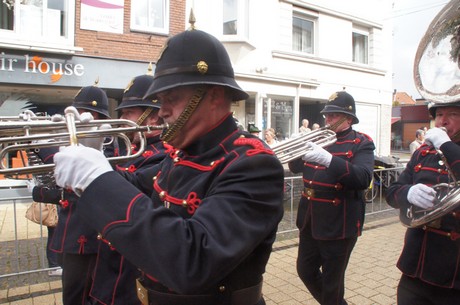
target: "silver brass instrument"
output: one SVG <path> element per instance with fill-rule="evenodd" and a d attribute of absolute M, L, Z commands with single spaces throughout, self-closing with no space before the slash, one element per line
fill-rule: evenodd
<path fill-rule="evenodd" d="M 336 133 L 330 129 L 330 126 L 324 126 L 324 127 L 314 130 L 306 134 L 303 134 L 297 137 L 289 139 L 278 144 L 271 148 L 282 164 L 287 163 L 303 156 L 307 151 L 305 146 L 307 142 L 313 142 L 321 147 L 325 147 L 334 144 L 336 141 Z"/>
<path fill-rule="evenodd" d="M 452 0 L 440 11 L 430 24 L 426 32 L 420 42 L 416 53 L 413 72 L 414 76 L 414 82 L 419 92 L 426 100 L 437 103 L 446 103 L 458 101 L 460 98 L 460 76 L 459 72 L 460 58 L 460 1 L 456 0 Z"/>
<path fill-rule="evenodd" d="M 126 155 L 107 158 L 110 163 L 114 164 L 138 157 L 144 152 L 146 144 L 145 133 L 154 130 L 161 130 L 166 127 L 162 125 L 156 126 L 140 126 L 129 120 L 119 119 L 95 120 L 85 123 L 75 120 L 73 113 L 66 113 L 65 117 L 65 121 L 54 122 L 50 119 L 37 119 L 23 120 L 14 118 L 4 117 L 0 122 L 0 174 L 9 175 L 47 173 L 54 170 L 54 164 L 40 164 L 26 165 L 23 167 L 12 168 L 7 166 L 4 161 L 8 153 L 20 151 L 28 151 L 48 147 L 58 147 L 78 144 L 78 139 L 91 138 L 117 138 L 124 142 L 127 150 Z M 137 133 L 140 141 L 136 152 L 133 154 L 131 142 L 125 133 Z M 99 126 L 110 124 L 110 128 L 104 129 L 97 129 Z"/>
<path fill-rule="evenodd" d="M 453 102 L 457 102 L 460 98 L 460 0 L 452 0 L 440 11 L 430 24 L 417 49 L 414 65 L 414 82 L 419 92 L 426 100 L 439 104 L 447 104 Z M 405 211 L 401 211 L 401 220 L 404 225 L 413 228 L 435 223 L 440 218 L 460 208 L 460 191 L 459 182 L 448 165 L 443 153 L 438 149 L 439 155 L 449 174 L 449 183 L 440 183 L 432 187 L 437 193 L 434 206 L 428 209 L 422 209 L 413 205 Z"/>

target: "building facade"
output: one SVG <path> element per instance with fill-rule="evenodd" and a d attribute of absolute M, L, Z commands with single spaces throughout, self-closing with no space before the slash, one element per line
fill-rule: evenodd
<path fill-rule="evenodd" d="M 291 137 L 298 132 L 302 118 L 323 125 L 321 110 L 331 94 L 344 89 L 355 97 L 360 122 L 355 128 L 370 135 L 376 143 L 378 154 L 389 155 L 390 149 L 392 91 L 391 66 L 391 0 L 356 0 L 352 1 L 330 0 L 186 0 L 137 0 L 88 1 L 84 0 L 5 0 L 0 3 L 0 115 L 16 115 L 22 108 L 34 105 L 39 111 L 42 106 L 51 114 L 70 104 L 79 88 L 93 84 L 97 79 L 99 87 L 106 90 L 111 100 L 112 113 L 125 86 L 133 76 L 145 73 L 148 63 L 156 60 L 166 39 L 188 27 L 188 16 L 192 7 L 196 18 L 196 27 L 212 34 L 222 41 L 230 55 L 238 82 L 250 95 L 249 100 L 236 102 L 233 106 L 234 115 L 244 127 L 253 122 L 260 129 L 274 128 L 280 140 Z"/>
<path fill-rule="evenodd" d="M 390 155 L 392 90 L 391 51 L 392 44 L 391 31 L 391 0 L 358 0 L 352 1 L 330 0 L 221 0 L 215 1 L 191 0 L 187 3 L 186 12 L 193 8 L 196 18 L 196 27 L 212 34 L 222 41 L 230 54 L 238 83 L 251 95 L 249 99 L 235 104 L 233 108 L 235 116 L 245 126 L 252 122 L 261 129 L 274 128 L 279 139 L 287 138 L 298 132 L 301 120 L 307 118 L 311 125 L 316 122 L 323 126 L 323 117 L 319 113 L 332 93 L 344 89 L 355 97 L 360 122 L 355 128 L 370 135 L 376 143 L 376 154 Z"/>
<path fill-rule="evenodd" d="M 110 99 L 111 114 L 116 115 L 113 110 L 116 106 L 128 82 L 135 76 L 146 73 L 150 62 L 155 62 L 165 42 L 168 37 L 184 30 L 185 26 L 185 2 L 180 0 L 140 1 L 122 0 L 100 1 L 74 0 L 5 0 L 0 3 L 0 115 L 17 115 L 25 107 L 52 114 L 59 112 L 72 103 L 73 98 L 81 87 L 91 85 L 97 82 L 99 87 L 106 91 Z"/>

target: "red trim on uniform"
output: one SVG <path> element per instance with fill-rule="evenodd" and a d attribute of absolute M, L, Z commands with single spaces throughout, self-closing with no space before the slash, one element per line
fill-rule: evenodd
<path fill-rule="evenodd" d="M 199 206 L 201 204 L 202 200 L 198 197 L 196 192 L 190 192 L 187 197 L 186 199 L 182 199 L 170 196 L 167 192 L 160 187 L 158 183 L 158 177 L 160 176 L 161 172 L 159 172 L 154 180 L 154 184 L 153 186 L 155 190 L 159 195 L 161 200 L 164 201 L 174 204 L 178 206 L 182 206 L 185 208 L 187 208 L 187 212 L 191 215 L 193 215 L 196 211 L 196 210 Z"/>
<path fill-rule="evenodd" d="M 196 169 L 204 172 L 211 171 L 219 164 L 223 162 L 224 160 L 223 156 L 220 160 L 217 160 L 213 162 L 212 163 L 210 166 L 206 166 L 202 165 L 189 161 L 180 160 L 180 158 L 175 164 L 175 166 L 181 165 Z"/>
<path fill-rule="evenodd" d="M 89 242 L 88 241 L 87 238 L 83 235 L 82 235 L 78 238 L 77 243 L 81 244 L 80 245 L 79 252 L 79 254 L 84 254 L 84 247 L 85 243 Z"/>
<path fill-rule="evenodd" d="M 238 138 L 232 143 L 236 146 L 252 146 L 253 148 L 246 151 L 246 155 L 251 156 L 263 153 L 271 155 L 274 155 L 274 153 L 271 149 L 267 149 L 259 139 L 251 138 L 246 138 L 240 137 L 242 138 Z"/>
<path fill-rule="evenodd" d="M 353 157 L 353 152 L 350 150 L 346 152 L 342 152 L 330 153 L 334 156 L 345 156 L 349 159 Z"/>
<path fill-rule="evenodd" d="M 336 206 L 340 205 L 342 202 L 339 198 L 329 199 L 325 199 L 309 196 L 308 196 L 303 191 L 301 195 L 311 201 L 315 201 L 319 202 L 330 203 Z"/>
<path fill-rule="evenodd" d="M 137 195 L 133 197 L 127 208 L 126 215 L 124 220 L 119 220 L 109 223 L 103 228 L 102 233 L 104 233 L 108 227 L 114 224 L 122 223 L 126 223 L 129 221 L 132 207 L 133 205 L 137 200 L 138 199 L 143 196 L 143 193 L 138 193 Z"/>
<path fill-rule="evenodd" d="M 59 199 L 59 204 L 60 204 L 62 208 L 66 209 L 69 205 L 69 201 L 65 199 L 61 199 L 60 201 Z"/>
<path fill-rule="evenodd" d="M 336 190 L 342 190 L 343 186 L 343 185 L 339 183 L 333 184 L 320 182 L 312 180 L 303 179 L 304 183 L 307 183 L 309 185 L 315 185 L 328 187 L 333 188 Z"/>

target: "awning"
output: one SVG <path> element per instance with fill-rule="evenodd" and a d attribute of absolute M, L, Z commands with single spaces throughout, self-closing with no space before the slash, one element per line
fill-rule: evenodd
<path fill-rule="evenodd" d="M 391 120 L 391 124 L 393 124 L 401 120 L 401 118 L 399 117 L 392 117 Z"/>

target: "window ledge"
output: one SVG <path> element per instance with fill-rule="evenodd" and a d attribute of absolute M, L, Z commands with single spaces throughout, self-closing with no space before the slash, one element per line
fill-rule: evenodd
<path fill-rule="evenodd" d="M 370 66 L 353 62 L 344 62 L 338 61 L 322 58 L 316 57 L 310 54 L 299 54 L 294 52 L 276 51 L 272 52 L 273 57 L 275 57 L 302 62 L 306 62 L 320 65 L 324 65 L 343 69 L 354 70 L 362 72 L 375 74 L 380 75 L 385 75 L 387 71 Z"/>
<path fill-rule="evenodd" d="M 74 54 L 77 52 L 83 51 L 83 48 L 79 47 L 68 46 L 64 46 L 40 45 L 41 44 L 30 45 L 15 43 L 1 42 L 0 45 L 1 48 L 6 48 L 20 50 L 31 51 L 44 52 L 62 54 Z"/>

